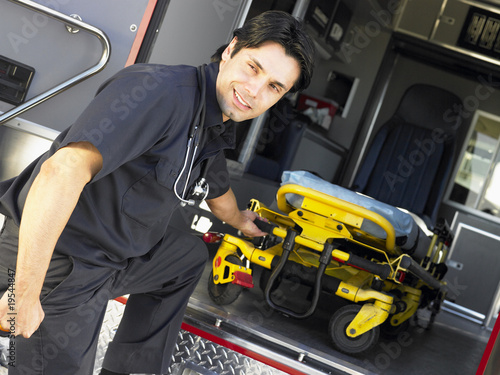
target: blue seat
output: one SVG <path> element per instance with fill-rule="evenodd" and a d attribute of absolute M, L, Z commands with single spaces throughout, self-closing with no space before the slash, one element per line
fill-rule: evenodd
<path fill-rule="evenodd" d="M 406 209 L 422 218 L 430 230 L 436 223 L 439 209 L 453 165 L 456 146 L 456 132 L 460 124 L 460 118 L 455 115 L 457 107 L 462 105 L 461 99 L 447 90 L 426 84 L 416 84 L 407 89 L 393 117 L 382 126 L 375 136 L 367 153 L 351 188 L 387 204 Z"/>

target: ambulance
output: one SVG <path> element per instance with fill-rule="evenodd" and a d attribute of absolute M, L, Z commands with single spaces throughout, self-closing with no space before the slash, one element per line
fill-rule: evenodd
<path fill-rule="evenodd" d="M 169 224 L 206 240 L 210 259 L 188 305 L 168 374 L 305 374 L 418 374 L 500 374 L 499 323 L 500 293 L 500 0 L 4 0 L 0 0 L 0 177 L 2 181 L 17 175 L 49 147 L 58 134 L 72 124 L 93 98 L 100 85 L 124 67 L 141 63 L 198 66 L 209 61 L 216 49 L 232 39 L 232 31 L 260 13 L 270 10 L 285 11 L 303 22 L 316 47 L 314 76 L 306 91 L 288 95 L 258 118 L 230 125 L 236 128 L 236 149 L 225 152 L 232 188 L 242 209 L 251 209 L 264 219 L 267 236 L 249 239 L 215 217 L 203 200 L 178 208 Z M 109 301 L 95 362 L 95 374 L 99 374 L 106 349 L 117 328 L 127 302 L 127 295 Z M 8 337 L 0 338 L 0 374 L 5 374 L 15 350 Z M 117 99 L 115 111 L 130 111 L 146 94 L 141 89 Z M 89 136 L 96 140 L 113 130 L 104 122 Z"/>

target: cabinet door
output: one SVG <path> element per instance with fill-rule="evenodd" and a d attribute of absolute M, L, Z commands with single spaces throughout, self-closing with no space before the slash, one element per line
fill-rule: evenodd
<path fill-rule="evenodd" d="M 457 311 L 461 311 L 468 316 L 486 325 L 490 323 L 492 316 L 497 313 L 498 290 L 500 283 L 500 236 L 494 233 L 500 233 L 500 228 L 496 228 L 494 223 L 484 221 L 469 215 L 458 213 L 454 220 L 453 229 L 455 236 L 453 243 L 450 249 L 450 255 L 447 263 L 449 268 L 446 279 L 451 290 L 457 296 L 454 304 L 450 304 L 451 308 Z"/>

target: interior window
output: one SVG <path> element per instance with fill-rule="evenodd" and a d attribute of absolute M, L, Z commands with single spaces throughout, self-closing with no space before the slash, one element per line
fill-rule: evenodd
<path fill-rule="evenodd" d="M 500 137 L 500 117 L 481 111 L 476 111 L 475 115 L 472 122 L 472 130 L 467 142 L 465 150 L 463 151 L 460 165 L 455 177 L 453 187 L 450 196 L 450 200 L 463 204 L 468 207 L 482 211 L 500 217 L 500 196 L 498 193 L 500 190 L 500 155 L 499 151 Z"/>

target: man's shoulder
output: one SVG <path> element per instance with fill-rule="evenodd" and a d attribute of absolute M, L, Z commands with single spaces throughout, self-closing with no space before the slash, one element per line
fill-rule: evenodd
<path fill-rule="evenodd" d="M 113 82 L 121 81 L 128 82 L 141 82 L 146 85 L 160 84 L 176 86 L 190 86 L 197 85 L 196 74 L 196 67 L 185 65 L 170 65 L 146 63 L 142 63 L 140 64 L 135 64 L 127 67 L 118 72 L 106 82 L 103 86 L 105 86 Z"/>

